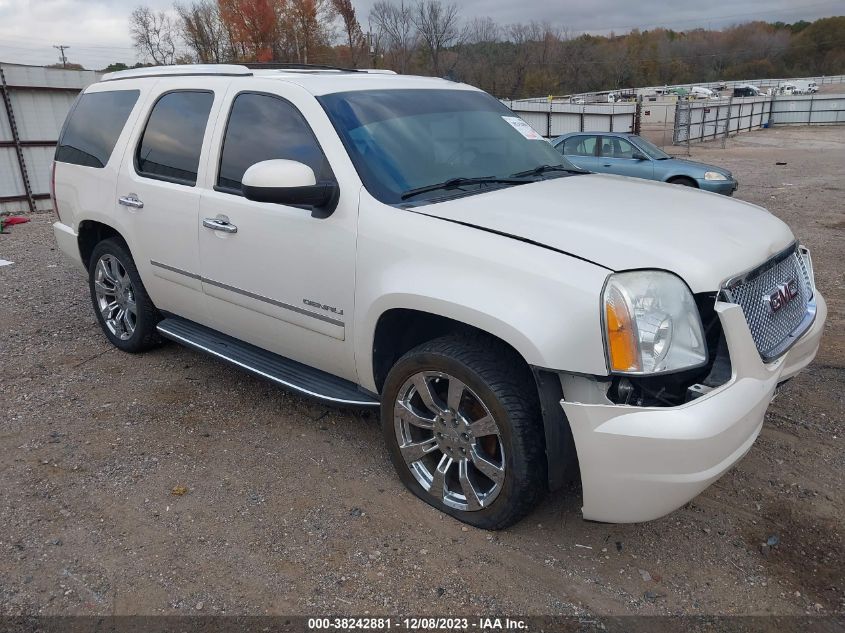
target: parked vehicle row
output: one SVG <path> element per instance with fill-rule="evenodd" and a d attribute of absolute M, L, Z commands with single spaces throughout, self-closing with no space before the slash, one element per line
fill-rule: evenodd
<path fill-rule="evenodd" d="M 781 84 L 775 88 L 769 88 L 766 94 L 785 95 L 811 95 L 818 92 L 818 84 L 814 81 L 796 81 L 794 82 L 788 82 Z"/>
<path fill-rule="evenodd" d="M 811 257 L 785 224 L 759 206 L 682 187 L 585 172 L 497 100 L 469 86 L 438 79 L 322 69 L 255 70 L 235 65 L 146 67 L 109 74 L 81 94 L 63 127 L 52 169 L 58 247 L 86 274 L 94 313 L 107 339 L 121 351 L 142 353 L 169 339 L 241 368 L 295 392 L 339 406 L 379 408 L 385 446 L 400 478 L 418 498 L 467 523 L 491 530 L 506 527 L 528 514 L 545 493 L 579 477 L 585 519 L 616 522 L 644 521 L 661 516 L 689 501 L 738 461 L 753 444 L 777 386 L 809 365 L 818 349 L 827 306 L 814 284 Z M 650 164 L 653 178 L 669 159 L 632 136 L 597 134 L 572 137 L 573 159 Z M 731 184 L 730 174 L 705 167 L 698 185 Z M 357 463 L 339 465 L 350 479 L 358 476 Z M 223 395 L 230 386 L 222 379 L 210 388 Z"/>

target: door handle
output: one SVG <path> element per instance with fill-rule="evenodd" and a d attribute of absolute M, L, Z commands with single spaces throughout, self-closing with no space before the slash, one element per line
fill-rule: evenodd
<path fill-rule="evenodd" d="M 205 218 L 203 221 L 203 226 L 212 230 L 219 231 L 232 234 L 237 233 L 238 229 L 237 227 L 226 220 L 222 220 L 217 218 Z"/>
<path fill-rule="evenodd" d="M 144 207 L 144 203 L 134 194 L 129 194 L 129 195 L 120 197 L 118 201 L 120 205 L 133 208 L 141 209 Z"/>

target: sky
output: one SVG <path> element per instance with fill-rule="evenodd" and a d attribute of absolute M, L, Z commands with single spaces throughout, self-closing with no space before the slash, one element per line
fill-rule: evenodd
<path fill-rule="evenodd" d="M 698 27 L 719 28 L 753 20 L 793 22 L 800 19 L 811 21 L 817 18 L 845 14 L 845 0 L 676 0 L 443 0 L 456 2 L 463 17 L 489 16 L 501 24 L 535 21 L 549 22 L 574 34 L 584 32 L 605 35 L 611 32 L 622 33 L 634 28 L 647 29 L 661 26 L 681 30 Z M 59 52 L 53 45 L 67 45 L 68 60 L 96 70 L 118 60 L 129 64 L 138 61 L 128 30 L 128 17 L 134 7 L 144 4 L 157 9 L 172 10 L 173 0 L 0 0 L 0 61 L 40 65 L 59 62 Z M 352 0 L 362 24 L 367 30 L 367 17 L 374 0 Z"/>

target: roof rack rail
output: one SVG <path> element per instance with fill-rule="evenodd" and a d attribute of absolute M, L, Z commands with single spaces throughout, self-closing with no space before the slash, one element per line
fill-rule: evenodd
<path fill-rule="evenodd" d="M 358 69 L 328 65 L 314 64 L 292 63 L 260 62 L 247 62 L 242 65 L 249 69 L 282 70 L 313 70 L 318 71 L 323 70 L 327 70 L 347 72 L 365 72 Z"/>
<path fill-rule="evenodd" d="M 250 76 L 254 74 L 246 65 L 228 64 L 186 64 L 184 65 L 154 66 L 130 69 L 108 73 L 103 76 L 101 81 L 110 81 L 124 79 L 147 77 L 198 76 Z"/>

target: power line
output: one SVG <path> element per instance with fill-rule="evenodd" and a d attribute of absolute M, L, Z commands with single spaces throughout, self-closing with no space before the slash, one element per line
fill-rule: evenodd
<path fill-rule="evenodd" d="M 10 42 L 16 44 L 33 44 L 37 46 L 40 44 L 47 44 L 51 42 L 48 39 L 28 36 L 24 37 L 0 32 L 0 41 Z M 103 45 L 74 42 L 70 45 L 76 50 L 81 48 L 86 49 L 133 50 L 135 49 L 130 46 L 108 45 Z"/>
<path fill-rule="evenodd" d="M 63 67 L 63 68 L 67 68 L 67 58 L 64 52 L 65 50 L 70 48 L 70 46 L 64 45 L 53 45 L 53 48 L 60 50 L 60 57 Z"/>
<path fill-rule="evenodd" d="M 0 46 L 23 49 L 36 50 L 41 50 L 47 46 L 47 44 L 40 44 L 34 43 L 30 45 L 22 41 L 11 39 L 6 39 L 0 35 Z M 134 51 L 134 47 L 107 46 L 87 45 L 77 45 L 72 45 L 75 51 L 85 50 L 86 51 Z M 72 46 L 66 46 L 67 49 Z"/>

